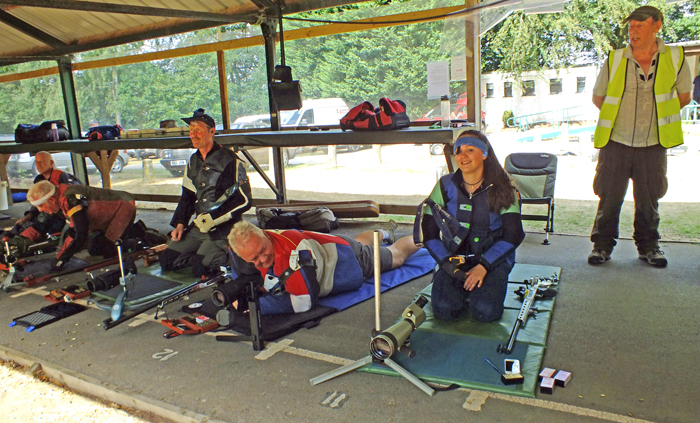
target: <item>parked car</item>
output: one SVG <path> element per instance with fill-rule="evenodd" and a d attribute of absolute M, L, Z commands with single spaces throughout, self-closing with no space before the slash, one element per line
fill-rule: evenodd
<path fill-rule="evenodd" d="M 164 168 L 170 172 L 173 177 L 183 176 L 188 164 L 190 158 L 197 149 L 164 149 L 160 163 Z M 261 166 L 269 164 L 269 150 L 265 147 L 261 147 L 247 150 L 255 161 Z M 283 148 L 283 162 L 286 167 L 290 160 L 296 156 L 296 148 Z"/>
<path fill-rule="evenodd" d="M 31 156 L 30 153 L 20 153 L 11 155 L 7 165 L 7 171 L 10 176 L 17 176 L 24 172 L 29 172 L 33 178 L 38 175 L 35 163 L 35 156 Z M 55 168 L 66 171 L 72 171 L 72 163 L 70 153 L 66 152 L 60 152 L 56 153 L 52 153 Z M 129 155 L 127 150 L 120 150 L 111 170 L 112 173 L 118 173 L 122 171 L 124 167 L 129 163 Z M 90 159 L 86 159 L 86 164 L 88 173 L 96 173 L 97 169 Z"/>

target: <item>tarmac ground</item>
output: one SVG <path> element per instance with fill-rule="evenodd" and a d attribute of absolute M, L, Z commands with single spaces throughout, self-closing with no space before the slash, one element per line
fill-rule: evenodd
<path fill-rule="evenodd" d="M 573 379 L 566 387 L 529 399 L 466 389 L 440 392 L 431 398 L 404 379 L 355 371 L 312 387 L 309 379 L 366 356 L 374 320 L 374 302 L 367 301 L 324 318 L 318 327 L 300 330 L 274 342 L 267 342 L 264 351 L 254 352 L 250 343 L 216 342 L 211 333 L 164 339 L 166 328 L 153 319 L 154 310 L 106 332 L 101 325 L 109 312 L 93 308 L 29 333 L 7 325 L 14 318 L 49 305 L 42 296 L 53 289 L 84 280 L 83 274 L 74 274 L 49 283 L 0 294 L 0 359 L 41 365 L 45 374 L 70 388 L 179 421 L 267 422 L 272 421 L 308 422 L 391 421 L 480 422 L 696 422 L 700 413 L 700 379 L 694 376 L 700 354 L 699 275 L 700 245 L 685 243 L 661 243 L 670 264 L 666 269 L 653 268 L 638 258 L 632 240 L 620 240 L 609 262 L 596 267 L 585 262 L 592 245 L 586 237 L 550 235 L 551 246 L 542 245 L 543 233 L 528 233 L 517 253 L 517 262 L 562 267 L 561 281 L 550 328 L 543 366 L 570 371 Z M 394 321 L 422 288 L 431 282 L 428 274 L 382 294 L 382 322 Z M 137 217 L 165 234 L 172 212 L 139 208 Z M 338 233 L 352 235 L 376 227 L 379 221 L 342 220 Z M 17 219 L 28 206 L 22 202 L 3 212 Z M 323 403 L 333 393 L 346 396 L 335 408 Z M 167 306 L 168 317 L 176 317 L 185 300 Z M 206 289 L 190 297 L 189 302 L 208 297 Z M 409 235 L 412 227 L 401 224 L 400 235 Z"/>

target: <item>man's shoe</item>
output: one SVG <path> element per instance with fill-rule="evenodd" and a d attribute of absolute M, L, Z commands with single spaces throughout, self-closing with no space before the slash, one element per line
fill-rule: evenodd
<path fill-rule="evenodd" d="M 382 225 L 382 229 L 386 231 L 389 235 L 388 239 L 384 239 L 384 243 L 387 244 L 391 244 L 395 243 L 396 239 L 396 231 L 398 228 L 398 224 L 393 220 L 389 220 L 386 224 Z"/>
<path fill-rule="evenodd" d="M 588 263 L 591 264 L 596 265 L 604 263 L 606 261 L 611 259 L 610 255 L 607 251 L 600 249 L 594 249 L 588 257 Z"/>
<path fill-rule="evenodd" d="M 639 253 L 639 259 L 647 261 L 651 265 L 655 267 L 666 267 L 668 263 L 667 259 L 664 256 L 664 252 L 657 249 L 655 249 L 645 254 Z"/>

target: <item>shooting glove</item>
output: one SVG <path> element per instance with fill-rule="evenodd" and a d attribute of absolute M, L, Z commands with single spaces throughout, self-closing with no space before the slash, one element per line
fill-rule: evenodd
<path fill-rule="evenodd" d="M 62 259 L 53 259 L 51 262 L 51 266 L 50 271 L 51 273 L 56 272 L 58 272 L 62 270 L 66 262 Z"/>
<path fill-rule="evenodd" d="M 216 219 L 212 218 L 211 214 L 207 213 L 202 213 L 195 218 L 194 223 L 199 229 L 203 233 L 207 233 L 220 224 L 225 222 L 231 219 L 232 217 L 230 213 L 227 213 Z"/>
<path fill-rule="evenodd" d="M 466 271 L 460 269 L 460 266 L 465 263 L 464 257 L 460 256 L 452 256 L 445 259 L 441 264 L 441 268 L 449 275 L 453 278 L 460 281 L 465 281 L 467 277 Z"/>

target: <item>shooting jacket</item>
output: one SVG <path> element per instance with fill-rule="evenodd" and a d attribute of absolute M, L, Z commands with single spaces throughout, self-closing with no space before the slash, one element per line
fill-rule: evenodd
<path fill-rule="evenodd" d="M 107 239 L 114 242 L 119 239 L 134 221 L 136 213 L 134 196 L 128 192 L 97 188 L 81 185 L 70 185 L 58 184 L 57 191 L 61 211 L 70 221 L 70 226 L 73 230 L 74 235 L 66 237 L 56 256 L 57 259 L 67 260 L 82 248 L 87 241 L 90 232 L 101 231 Z"/>
<path fill-rule="evenodd" d="M 430 210 L 426 210 L 426 216 L 421 224 L 423 229 L 425 246 L 436 261 L 440 264 L 453 255 L 475 255 L 472 266 L 477 263 L 482 264 L 489 272 L 503 262 L 513 265 L 515 261 L 515 250 L 524 238 L 521 219 L 519 202 L 514 190 L 514 203 L 508 208 L 497 213 L 490 210 L 488 200 L 490 186 L 486 181 L 470 196 L 463 187 L 463 178 L 460 170 L 444 176 L 438 181 L 429 198 L 455 218 L 460 226 L 467 229 L 464 237 L 460 239 L 442 239 L 438 225 Z M 449 229 L 455 235 L 459 228 L 453 226 Z"/>
<path fill-rule="evenodd" d="M 265 278 L 279 278 L 290 266 L 290 258 L 295 255 L 299 255 L 301 251 L 309 251 L 315 260 L 315 269 L 311 266 L 303 266 L 286 279 L 282 293 L 260 297 L 261 314 L 298 313 L 310 310 L 315 306 L 319 297 L 359 289 L 364 282 L 363 273 L 359 262 L 350 244 L 343 237 L 307 231 L 287 230 L 264 230 L 265 234 L 272 243 L 275 257 L 272 269 L 258 269 Z"/>
<path fill-rule="evenodd" d="M 210 213 L 213 219 L 217 219 L 227 213 L 231 213 L 233 218 L 220 224 L 209 232 L 210 238 L 214 240 L 225 239 L 234 223 L 240 220 L 240 216 L 251 207 L 251 194 L 249 185 L 245 185 L 240 188 L 246 190 L 246 198 L 238 192 L 231 196 L 219 207 L 211 211 L 207 210 L 209 205 L 214 203 L 231 187 L 237 182 L 237 164 L 238 158 L 234 152 L 215 142 L 204 160 L 198 150 L 190 158 L 186 173 L 183 178 L 181 198 L 170 223 L 174 228 L 179 224 L 187 226 L 192 216 L 206 212 Z"/>
<path fill-rule="evenodd" d="M 41 181 L 47 180 L 57 187 L 59 184 L 72 185 L 80 185 L 81 183 L 74 175 L 57 169 L 53 169 L 48 179 L 42 174 L 36 176 L 33 182 L 35 184 Z M 43 238 L 45 234 L 38 231 L 33 225 L 30 225 L 20 233 L 20 236 L 24 237 L 36 242 Z M 37 219 L 41 213 L 34 205 L 24 215 L 30 215 L 30 221 Z M 60 210 L 53 218 L 63 220 L 66 218 Z"/>
<path fill-rule="evenodd" d="M 658 55 L 658 64 L 654 73 L 654 99 L 656 111 L 659 143 L 664 147 L 669 148 L 683 143 L 683 134 L 681 126 L 680 109 L 680 102 L 676 92 L 676 79 L 685 59 L 682 47 L 664 45 L 663 49 Z M 594 148 L 602 148 L 609 142 L 620 107 L 620 103 L 625 90 L 628 60 L 624 55 L 625 49 L 611 51 L 608 60 L 608 83 L 606 95 L 601 109 L 594 137 Z"/>

